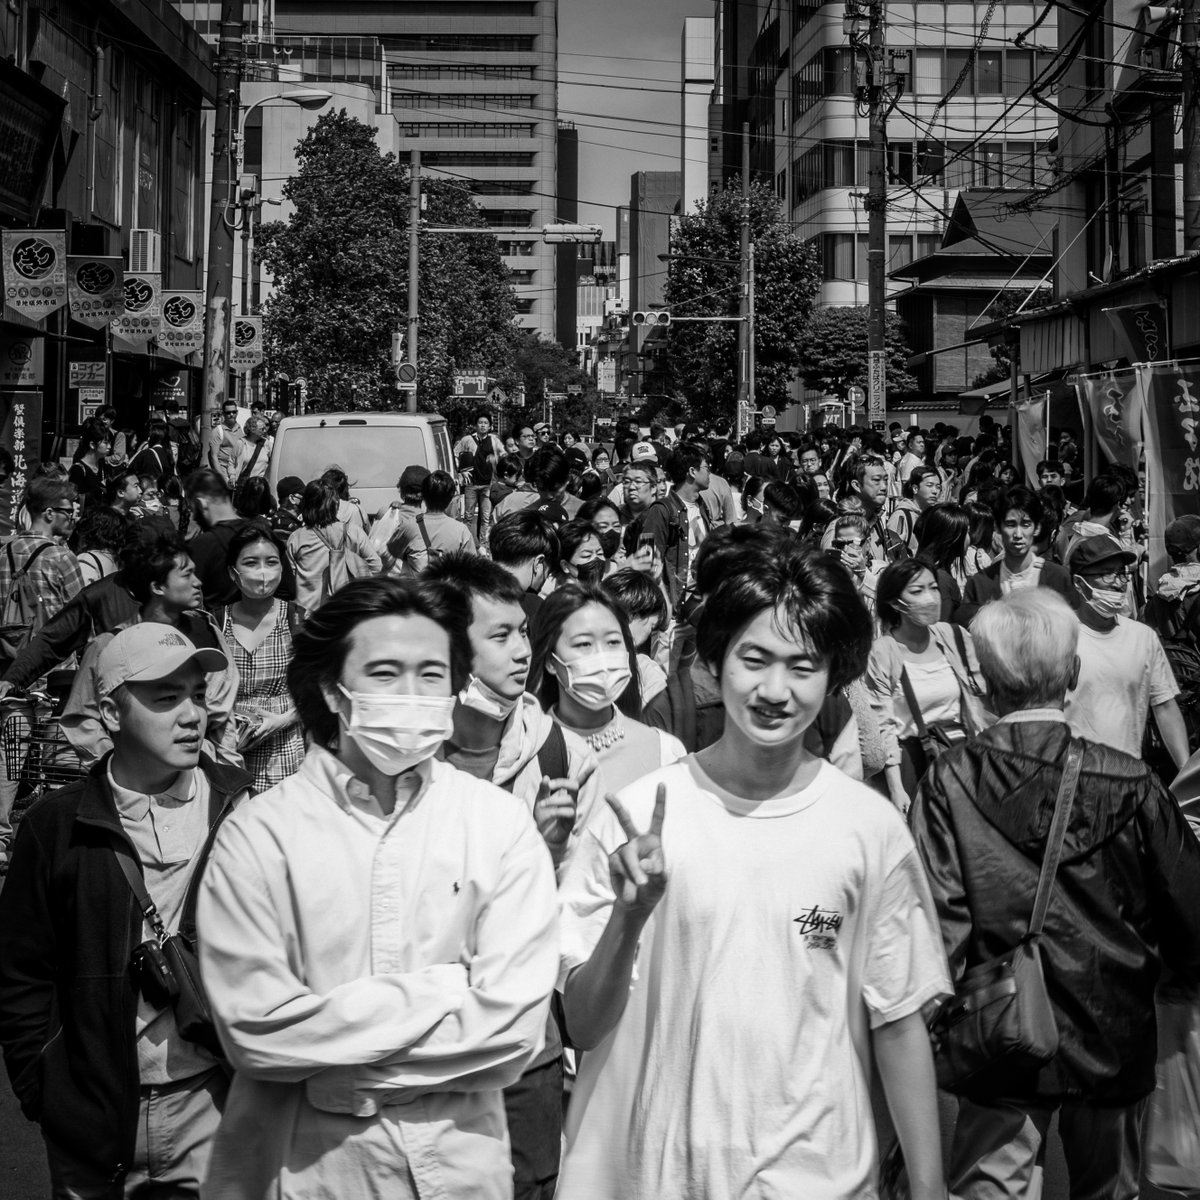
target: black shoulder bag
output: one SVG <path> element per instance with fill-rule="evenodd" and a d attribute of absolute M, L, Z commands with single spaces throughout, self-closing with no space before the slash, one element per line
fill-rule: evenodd
<path fill-rule="evenodd" d="M 1084 750 L 1082 741 L 1071 738 L 1042 862 L 1033 908 L 1025 936 L 1011 951 L 969 969 L 959 982 L 955 995 L 940 1007 L 930 1025 L 938 1087 L 953 1092 L 965 1092 L 987 1070 L 998 1067 L 1018 1071 L 1036 1069 L 1051 1060 L 1059 1049 L 1059 1032 L 1043 974 L 1040 941 L 1080 775 Z"/>

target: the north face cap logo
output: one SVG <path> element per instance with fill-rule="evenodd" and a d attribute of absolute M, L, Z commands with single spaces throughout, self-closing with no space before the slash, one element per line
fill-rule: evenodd
<path fill-rule="evenodd" d="M 177 633 L 170 633 L 161 638 L 158 644 L 161 646 L 182 646 L 186 644 L 182 636 Z"/>

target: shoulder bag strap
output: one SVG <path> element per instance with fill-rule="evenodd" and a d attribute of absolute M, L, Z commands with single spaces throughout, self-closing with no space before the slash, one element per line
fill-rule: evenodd
<path fill-rule="evenodd" d="M 977 695 L 982 694 L 968 658 L 964 635 L 961 627 L 956 624 L 952 624 L 952 632 L 959 657 L 970 682 L 972 689 Z"/>
<path fill-rule="evenodd" d="M 1029 938 L 1038 938 L 1042 931 L 1057 870 L 1062 854 L 1065 836 L 1080 776 L 1085 744 L 1079 739 L 1071 738 L 1056 801 L 1054 815 L 1048 837 L 1032 913 L 1027 934 Z"/>
<path fill-rule="evenodd" d="M 432 545 L 425 522 L 424 514 L 419 514 L 416 519 L 416 523 L 424 544 L 427 554 L 433 550 Z"/>
<path fill-rule="evenodd" d="M 132 850 L 121 838 L 114 834 L 112 847 L 114 855 L 146 919 L 161 943 L 168 937 L 168 931 L 145 885 L 143 874 L 135 864 Z"/>
<path fill-rule="evenodd" d="M 903 692 L 919 736 L 924 739 L 928 733 L 926 724 L 921 713 L 920 706 L 915 696 L 906 667 L 902 666 L 900 680 Z"/>

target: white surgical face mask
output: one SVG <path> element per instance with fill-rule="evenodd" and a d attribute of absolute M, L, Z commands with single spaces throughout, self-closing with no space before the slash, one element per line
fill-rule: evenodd
<path fill-rule="evenodd" d="M 349 691 L 339 684 L 339 689 L 351 703 L 349 719 L 339 713 L 339 718 L 348 735 L 377 770 L 387 775 L 397 775 L 432 757 L 452 731 L 455 697 L 375 694 Z"/>
<path fill-rule="evenodd" d="M 463 706 L 498 721 L 505 721 L 520 701 L 520 697 L 508 699 L 493 689 L 473 673 L 467 685 L 459 694 L 458 699 Z"/>
<path fill-rule="evenodd" d="M 1127 594 L 1125 590 L 1099 587 L 1092 584 L 1090 580 L 1082 576 L 1077 578 L 1077 589 L 1087 605 L 1101 617 L 1113 618 L 1127 613 Z"/>
<path fill-rule="evenodd" d="M 568 663 L 557 655 L 553 656 L 561 672 L 560 682 L 569 695 L 585 707 L 598 711 L 612 705 L 624 692 L 631 678 L 628 653 L 623 649 L 587 654 Z"/>

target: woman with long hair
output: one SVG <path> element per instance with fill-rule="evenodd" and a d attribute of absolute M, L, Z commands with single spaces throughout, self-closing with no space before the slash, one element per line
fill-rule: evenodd
<path fill-rule="evenodd" d="M 964 554 L 964 567 L 968 578 L 990 565 L 995 553 L 995 517 L 991 506 L 975 501 L 964 504 L 970 520 L 970 528 L 968 545 Z"/>
<path fill-rule="evenodd" d="M 149 424 L 146 442 L 135 453 L 129 465 L 129 470 L 139 474 L 152 474 L 162 481 L 177 474 L 175 460 L 172 452 L 167 423 L 161 420 L 152 420 Z"/>
<path fill-rule="evenodd" d="M 68 479 L 75 486 L 78 497 L 84 508 L 103 503 L 104 493 L 103 461 L 111 451 L 112 445 L 111 434 L 102 422 L 94 418 L 90 418 L 82 424 L 77 456 L 68 473 Z"/>
<path fill-rule="evenodd" d="M 941 597 L 934 566 L 919 559 L 907 559 L 888 565 L 877 579 L 875 599 L 877 619 L 882 631 L 873 644 L 865 678 L 884 739 L 886 789 L 894 804 L 905 813 L 930 762 L 931 741 L 954 742 L 980 732 L 987 722 L 981 702 L 978 669 L 969 632 L 941 621 Z"/>
<path fill-rule="evenodd" d="M 920 515 L 915 523 L 916 556 L 935 566 L 942 598 L 941 619 L 946 622 L 961 599 L 967 576 L 965 557 L 970 537 L 971 519 L 965 508 L 957 504 L 948 503 L 931 506 Z"/>
<path fill-rule="evenodd" d="M 277 508 L 277 503 L 268 479 L 264 476 L 255 476 L 244 479 L 236 485 L 233 494 L 233 505 L 238 515 L 249 520 L 258 520 L 269 524 Z"/>
<path fill-rule="evenodd" d="M 379 574 L 382 570 L 382 560 L 357 524 L 345 525 L 339 519 L 340 496 L 333 486 L 314 480 L 306 485 L 300 511 L 302 525 L 290 535 L 287 544 L 287 556 L 296 577 L 296 604 L 309 615 L 352 577 Z"/>
<path fill-rule="evenodd" d="M 235 532 L 226 554 L 226 566 L 240 596 L 216 615 L 240 677 L 233 715 L 239 734 L 238 748 L 259 792 L 298 771 L 304 756 L 304 741 L 286 683 L 286 673 L 293 654 L 292 636 L 300 620 L 296 607 L 278 599 L 276 595 L 283 577 L 283 559 L 277 544 L 264 529 L 249 524 Z"/>
<path fill-rule="evenodd" d="M 562 727 L 586 741 L 597 756 L 606 787 L 614 793 L 651 771 L 685 757 L 684 745 L 662 729 L 654 729 L 638 720 L 642 707 L 636 651 L 624 612 L 618 601 L 598 588 L 571 583 L 550 594 L 539 611 L 532 647 L 532 660 L 527 687 Z"/>

